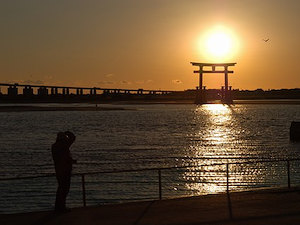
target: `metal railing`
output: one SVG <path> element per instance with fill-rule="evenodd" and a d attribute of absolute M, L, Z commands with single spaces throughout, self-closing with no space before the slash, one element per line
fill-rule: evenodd
<path fill-rule="evenodd" d="M 231 185 L 230 178 L 230 166 L 233 165 L 256 164 L 261 163 L 267 163 L 286 162 L 287 175 L 286 173 L 287 179 L 287 188 L 290 189 L 291 187 L 291 174 L 290 169 L 291 171 L 290 161 L 300 161 L 300 158 L 293 158 L 291 159 L 285 159 L 263 160 L 248 161 L 238 162 L 216 163 L 188 166 L 176 166 L 170 167 L 152 168 L 125 170 L 100 171 L 85 173 L 76 173 L 71 176 L 81 176 L 82 199 L 82 203 L 85 208 L 86 204 L 86 184 L 85 177 L 89 175 L 102 174 L 106 174 L 125 173 L 132 172 L 153 171 L 157 171 L 158 175 L 158 199 L 161 200 L 163 199 L 162 186 L 162 171 L 174 169 L 186 169 L 203 167 L 208 166 L 226 166 L 226 170 L 223 172 L 226 172 L 226 190 L 228 202 L 229 216 L 232 220 L 233 217 L 230 196 L 230 189 Z M 49 177 L 55 177 L 55 174 L 45 174 L 47 175 L 35 176 L 20 177 L 4 178 L 0 178 L 0 182 L 3 181 L 30 179 Z M 216 182 L 206 182 L 209 183 L 218 183 Z"/>

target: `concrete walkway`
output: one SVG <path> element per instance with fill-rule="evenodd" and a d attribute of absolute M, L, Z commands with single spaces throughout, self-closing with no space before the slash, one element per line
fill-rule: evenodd
<path fill-rule="evenodd" d="M 230 198 L 225 194 L 218 194 L 185 198 L 173 199 L 158 201 L 153 201 L 129 203 L 72 209 L 71 212 L 63 214 L 55 214 L 52 212 L 37 212 L 18 214 L 4 215 L 0 215 L 0 224 L 5 225 L 53 225 L 55 224 L 74 225 L 167 225 L 171 224 L 178 225 L 214 224 L 219 225 L 227 224 L 250 225 L 254 224 L 265 225 L 300 225 L 300 189 L 266 189 L 246 192 L 236 192 L 230 194 Z M 232 207 L 232 219 L 230 219 L 229 200 Z"/>

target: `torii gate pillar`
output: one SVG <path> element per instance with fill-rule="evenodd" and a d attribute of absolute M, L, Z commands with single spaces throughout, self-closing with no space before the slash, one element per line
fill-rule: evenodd
<path fill-rule="evenodd" d="M 195 103 L 198 104 L 202 104 L 207 103 L 206 98 L 206 93 L 205 86 L 203 86 L 203 74 L 206 73 L 222 73 L 224 74 L 225 84 L 224 89 L 222 86 L 222 103 L 228 104 L 232 104 L 233 102 L 231 92 L 231 87 L 227 86 L 229 85 L 228 80 L 228 75 L 229 73 L 233 73 L 233 71 L 228 70 L 228 66 L 233 66 L 237 63 L 200 63 L 192 62 L 190 63 L 194 66 L 198 66 L 199 70 L 193 72 L 195 73 L 199 73 L 199 85 L 196 89 L 196 96 Z M 221 67 L 223 70 L 217 69 Z"/>

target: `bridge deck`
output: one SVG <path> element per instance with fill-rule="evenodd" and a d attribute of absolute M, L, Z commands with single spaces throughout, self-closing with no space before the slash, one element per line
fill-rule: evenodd
<path fill-rule="evenodd" d="M 162 93 L 160 92 L 172 93 L 177 91 L 169 90 L 157 90 L 139 89 L 133 89 L 115 88 L 107 88 L 95 87 L 91 87 L 67 86 L 63 86 L 45 85 L 41 85 L 27 84 L 23 84 L 13 83 L 15 84 L 9 83 L 0 83 L 0 88 L 1 86 L 6 87 L 17 87 L 15 88 L 21 87 L 26 88 L 24 87 L 39 88 L 46 88 L 50 89 L 53 88 L 64 89 L 68 89 L 72 90 L 73 89 L 92 90 L 111 91 L 118 91 L 127 92 L 125 91 L 132 92 L 139 92 L 137 91 L 146 92 L 157 92 Z"/>

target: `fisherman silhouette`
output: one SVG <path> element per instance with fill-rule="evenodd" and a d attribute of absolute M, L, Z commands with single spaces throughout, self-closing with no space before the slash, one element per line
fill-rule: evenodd
<path fill-rule="evenodd" d="M 76 138 L 74 134 L 69 131 L 64 132 L 59 132 L 57 135 L 56 142 L 52 146 L 51 150 L 55 168 L 56 176 L 58 184 L 57 193 L 56 191 L 55 211 L 60 212 L 66 212 L 70 210 L 66 206 L 66 198 L 68 194 L 70 187 L 71 178 L 72 164 L 76 163 L 76 160 L 72 159 L 71 154 L 69 149 L 71 145 L 72 145 Z"/>

